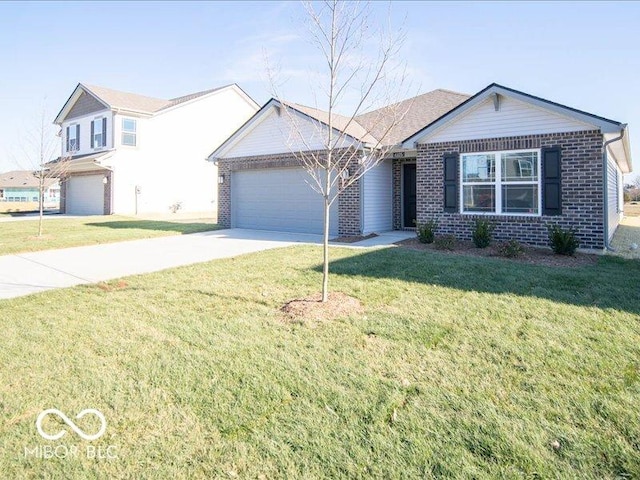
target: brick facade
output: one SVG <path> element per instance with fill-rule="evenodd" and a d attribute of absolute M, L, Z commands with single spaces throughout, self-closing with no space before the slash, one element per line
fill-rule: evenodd
<path fill-rule="evenodd" d="M 438 143 L 417 145 L 417 221 L 423 222 L 436 217 L 439 223 L 438 234 L 454 234 L 458 239 L 471 239 L 471 226 L 474 219 L 479 218 L 491 220 L 496 226 L 494 236 L 496 240 L 515 239 L 524 243 L 541 246 L 548 246 L 547 225 L 555 224 L 574 229 L 580 242 L 580 249 L 600 249 L 604 248 L 603 181 L 602 160 L 603 138 L 599 131 L 575 132 Z M 444 192 L 443 183 L 444 171 L 443 154 L 526 149 L 533 149 L 560 146 L 562 153 L 561 167 L 562 215 L 529 217 L 518 216 L 457 214 L 444 212 Z M 394 190 L 394 226 L 399 229 L 400 209 L 400 196 Z M 394 189 L 400 187 L 400 162 L 394 164 Z"/>
<path fill-rule="evenodd" d="M 392 170 L 393 192 L 393 229 L 402 229 L 402 166 L 407 163 L 416 163 L 417 191 L 417 219 L 419 223 L 436 217 L 439 221 L 438 234 L 454 234 L 458 239 L 471 239 L 472 222 L 477 218 L 487 219 L 495 223 L 494 236 L 496 240 L 515 239 L 529 245 L 548 246 L 548 225 L 555 224 L 574 229 L 580 241 L 580 247 L 586 249 L 602 249 L 604 245 L 603 186 L 602 157 L 603 136 L 598 130 L 587 131 L 424 144 L 418 145 L 416 159 L 409 158 L 394 160 Z M 530 149 L 559 146 L 562 152 L 562 216 L 475 215 L 444 212 L 443 183 L 444 171 L 443 154 Z M 218 173 L 226 178 L 218 188 L 219 223 L 227 228 L 231 226 L 231 190 L 233 186 L 233 172 L 251 169 L 280 168 L 300 166 L 300 162 L 293 153 L 224 159 L 218 162 Z M 346 189 L 338 198 L 339 235 L 358 235 L 362 233 L 361 186 L 359 180 Z"/>
<path fill-rule="evenodd" d="M 224 182 L 218 185 L 218 223 L 226 228 L 230 228 L 232 224 L 232 208 L 231 203 L 233 183 L 233 172 L 254 169 L 262 169 L 296 167 L 302 166 L 295 153 L 282 153 L 278 154 L 234 158 L 220 159 L 218 163 L 218 176 L 224 175 Z M 357 181 L 346 189 L 338 198 L 339 223 L 338 227 L 339 235 L 358 235 L 362 233 L 360 198 L 360 182 Z M 320 154 L 324 151 L 316 151 L 315 154 Z"/>

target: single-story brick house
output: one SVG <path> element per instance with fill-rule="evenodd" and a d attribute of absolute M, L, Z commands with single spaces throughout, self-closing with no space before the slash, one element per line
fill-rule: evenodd
<path fill-rule="evenodd" d="M 39 202 L 40 194 L 40 180 L 32 170 L 16 170 L 0 174 L 0 202 L 25 203 L 30 203 Z M 58 207 L 60 198 L 60 181 L 56 178 L 44 178 L 44 196 L 43 200 L 46 208 Z"/>
<path fill-rule="evenodd" d="M 439 219 L 439 233 L 451 233 L 462 239 L 470 238 L 472 221 L 477 218 L 489 219 L 496 224 L 496 239 L 514 239 L 533 245 L 547 245 L 547 225 L 556 224 L 575 230 L 582 248 L 600 250 L 606 247 L 622 216 L 622 174 L 632 171 L 627 125 L 492 83 L 471 97 L 446 90 L 436 90 L 406 101 L 406 115 L 385 143 L 395 146 L 387 158 L 346 191 L 333 206 L 331 235 L 354 235 L 409 228 L 433 218 Z M 273 98 L 208 157 L 219 165 L 219 220 L 224 226 L 316 233 L 322 230 L 322 203 L 320 195 L 310 188 L 293 152 L 323 148 L 318 126 L 326 126 L 327 112 L 292 104 L 286 105 L 300 120 L 296 134 L 292 133 L 290 116 L 281 115 L 281 104 Z M 384 108 L 356 117 L 356 121 L 348 124 L 343 117 L 335 116 L 334 126 L 346 125 L 350 148 L 369 149 L 384 124 Z M 301 141 L 297 136 L 307 121 L 309 137 Z"/>

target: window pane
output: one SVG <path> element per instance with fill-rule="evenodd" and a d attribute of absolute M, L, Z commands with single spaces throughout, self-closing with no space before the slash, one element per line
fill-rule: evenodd
<path fill-rule="evenodd" d="M 136 136 L 135 134 L 123 133 L 122 138 L 122 143 L 123 145 L 134 146 L 136 145 Z"/>
<path fill-rule="evenodd" d="M 517 213 L 538 214 L 538 185 L 502 185 L 502 209 L 503 213 Z"/>
<path fill-rule="evenodd" d="M 481 154 L 479 155 L 465 155 L 462 157 L 463 169 L 463 182 L 491 182 L 495 180 L 495 154 Z"/>
<path fill-rule="evenodd" d="M 463 210 L 467 212 L 495 212 L 495 187 L 487 185 L 463 185 Z"/>
<path fill-rule="evenodd" d="M 123 119 L 123 131 L 130 132 L 136 132 L 136 121 L 132 119 Z"/>
<path fill-rule="evenodd" d="M 506 182 L 513 181 L 538 181 L 538 157 L 537 152 L 516 152 L 514 153 L 506 153 L 502 154 L 502 180 Z"/>

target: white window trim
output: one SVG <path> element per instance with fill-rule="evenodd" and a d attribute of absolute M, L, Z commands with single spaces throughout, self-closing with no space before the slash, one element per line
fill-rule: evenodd
<path fill-rule="evenodd" d="M 98 150 L 102 149 L 106 147 L 106 131 L 102 131 L 102 145 L 98 146 L 96 146 L 96 140 L 95 142 L 96 135 L 95 130 L 95 122 L 99 122 L 101 131 L 102 129 L 102 123 L 104 118 L 107 118 L 103 116 L 98 116 L 100 117 L 95 117 L 92 121 L 93 124 L 94 122 L 94 126 L 93 128 L 94 132 L 92 142 L 94 145 L 93 149 Z"/>
<path fill-rule="evenodd" d="M 78 137 L 75 137 L 77 124 L 79 126 L 78 122 L 76 122 L 68 125 L 67 126 L 68 137 L 66 140 L 66 144 L 68 144 L 69 148 L 67 149 L 67 153 L 75 152 L 79 152 L 78 143 Z M 75 148 L 72 148 L 71 144 L 71 140 L 72 136 L 71 134 L 72 130 L 73 132 L 75 143 Z"/>
<path fill-rule="evenodd" d="M 507 150 L 475 152 L 467 152 L 460 154 L 459 163 L 459 210 L 460 214 L 465 215 L 497 216 L 510 217 L 542 217 L 542 182 L 541 159 L 541 149 L 525 149 L 523 150 Z M 537 181 L 529 181 L 507 182 L 502 182 L 502 154 L 517 153 L 527 153 L 530 152 L 537 152 L 537 167 L 538 177 Z M 502 212 L 502 184 L 537 185 L 538 207 L 538 213 Z M 463 157 L 473 155 L 495 155 L 495 181 L 491 182 L 463 182 Z M 493 212 L 464 211 L 464 185 L 486 185 L 493 186 L 495 190 L 495 201 L 496 207 Z"/>
<path fill-rule="evenodd" d="M 138 122 L 136 118 L 130 117 L 122 117 L 121 125 L 120 140 L 120 145 L 129 148 L 138 148 Z M 131 145 L 124 143 L 123 140 L 125 134 L 134 135 L 135 139 L 135 144 Z M 135 124 L 135 131 L 131 131 L 125 130 L 124 123 L 128 120 L 132 120 Z"/>

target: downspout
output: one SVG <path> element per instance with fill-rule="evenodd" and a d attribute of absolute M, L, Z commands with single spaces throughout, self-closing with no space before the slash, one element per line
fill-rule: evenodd
<path fill-rule="evenodd" d="M 620 135 L 617 137 L 604 142 L 603 147 L 603 173 L 604 187 L 603 191 L 604 195 L 603 199 L 604 241 L 605 249 L 612 252 L 616 250 L 610 245 L 609 240 L 608 215 L 608 166 L 607 149 L 608 145 L 615 142 L 623 139 L 625 130 L 628 124 L 622 124 L 621 127 Z"/>

